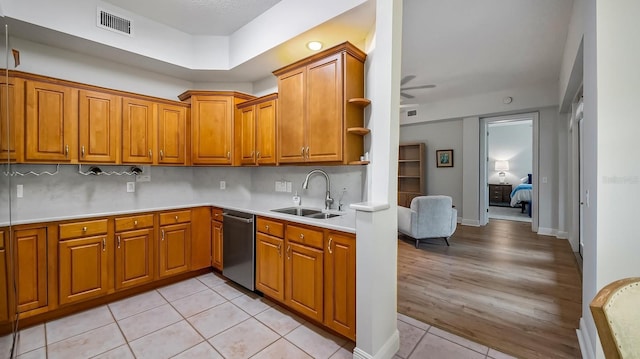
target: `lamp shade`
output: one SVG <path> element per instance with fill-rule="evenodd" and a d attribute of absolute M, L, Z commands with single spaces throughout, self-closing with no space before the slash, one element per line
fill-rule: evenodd
<path fill-rule="evenodd" d="M 505 160 L 506 161 L 497 161 L 499 160 L 495 161 L 495 171 L 508 171 L 509 169 L 509 162 Z"/>

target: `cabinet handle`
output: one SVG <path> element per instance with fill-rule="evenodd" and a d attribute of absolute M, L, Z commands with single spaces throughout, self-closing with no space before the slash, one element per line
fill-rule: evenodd
<path fill-rule="evenodd" d="M 85 147 L 83 144 L 81 147 L 81 157 L 84 158 L 85 156 Z"/>
<path fill-rule="evenodd" d="M 281 258 L 281 244 L 278 244 L 277 249 L 279 258 L 280 256 Z"/>
<path fill-rule="evenodd" d="M 269 225 L 265 225 L 265 228 L 268 233 L 269 231 Z"/>
<path fill-rule="evenodd" d="M 68 158 L 69 152 L 69 145 L 65 145 L 65 158 Z"/>
<path fill-rule="evenodd" d="M 164 229 L 162 230 L 161 231 L 161 240 L 164 241 L 165 239 L 165 233 Z"/>
<path fill-rule="evenodd" d="M 102 241 L 102 250 L 105 251 L 106 249 L 106 238 L 103 238 Z"/>
<path fill-rule="evenodd" d="M 331 237 L 329 237 L 328 248 L 329 253 L 332 254 L 333 252 L 331 246 L 332 246 L 333 238 Z"/>
<path fill-rule="evenodd" d="M 230 159 L 230 151 L 227 151 L 227 159 Z"/>
<path fill-rule="evenodd" d="M 290 258 L 290 251 L 291 247 L 290 244 L 287 248 L 286 253 L 288 261 Z"/>
<path fill-rule="evenodd" d="M 304 239 L 304 234 L 302 233 L 300 233 L 299 237 L 301 238 L 299 239 Z"/>
<path fill-rule="evenodd" d="M 250 157 L 252 157 L 253 159 L 255 151 L 252 151 L 250 155 Z"/>
<path fill-rule="evenodd" d="M 304 160 L 305 156 L 305 149 L 303 146 L 301 149 L 301 154 Z"/>
<path fill-rule="evenodd" d="M 163 150 L 160 150 L 159 153 L 161 161 L 164 157 Z"/>
<path fill-rule="evenodd" d="M 87 231 L 87 227 L 85 225 L 82 229 L 83 232 L 86 232 Z"/>
<path fill-rule="evenodd" d="M 120 249 L 121 247 L 121 237 L 119 234 L 117 237 L 117 248 Z"/>
<path fill-rule="evenodd" d="M 148 157 L 151 158 L 152 158 L 152 151 L 150 148 L 148 152 Z"/>
<path fill-rule="evenodd" d="M 259 150 L 257 153 L 257 159 L 260 159 L 261 154 Z"/>
<path fill-rule="evenodd" d="M 309 159 L 309 153 L 310 149 L 307 145 L 306 150 L 306 158 Z"/>
<path fill-rule="evenodd" d="M 134 220 L 134 226 L 137 226 L 138 225 L 138 221 L 136 220 Z"/>

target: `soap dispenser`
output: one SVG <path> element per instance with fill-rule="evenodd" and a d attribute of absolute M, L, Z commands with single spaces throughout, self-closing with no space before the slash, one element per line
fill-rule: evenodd
<path fill-rule="evenodd" d="M 296 190 L 295 194 L 292 199 L 293 199 L 293 201 L 295 205 L 295 206 L 299 206 L 301 202 L 301 200 L 300 196 L 299 196 L 297 191 Z"/>

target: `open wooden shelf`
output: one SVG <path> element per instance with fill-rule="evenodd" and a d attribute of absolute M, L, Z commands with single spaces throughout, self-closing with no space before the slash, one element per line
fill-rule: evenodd
<path fill-rule="evenodd" d="M 371 101 L 371 100 L 364 98 L 351 98 L 353 99 L 349 99 L 348 102 L 364 108 L 370 105 Z"/>
<path fill-rule="evenodd" d="M 370 133 L 370 129 L 362 127 L 349 127 L 351 128 L 347 128 L 347 132 L 350 133 L 358 135 L 362 135 L 362 136 L 366 135 Z"/>

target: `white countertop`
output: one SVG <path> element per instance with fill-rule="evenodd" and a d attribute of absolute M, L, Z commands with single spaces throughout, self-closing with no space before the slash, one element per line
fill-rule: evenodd
<path fill-rule="evenodd" d="M 249 199 L 229 200 L 213 200 L 209 202 L 192 203 L 175 205 L 159 206 L 144 208 L 126 209 L 107 212 L 74 214 L 64 215 L 56 215 L 49 217 L 31 218 L 23 219 L 19 218 L 12 220 L 12 225 L 16 225 L 60 221 L 131 214 L 136 213 L 149 212 L 205 206 L 210 206 L 245 212 L 257 215 L 279 219 L 350 233 L 355 233 L 355 210 L 349 209 L 339 212 L 336 210 L 331 210 L 326 212 L 342 214 L 339 216 L 326 219 L 317 219 L 286 214 L 270 211 L 274 209 L 293 207 L 291 203 L 274 202 L 272 198 L 264 197 L 254 197 Z M 0 223 L 0 227 L 4 227 L 9 225 L 9 223 Z M 299 206 L 302 208 L 311 208 L 304 206 Z"/>

